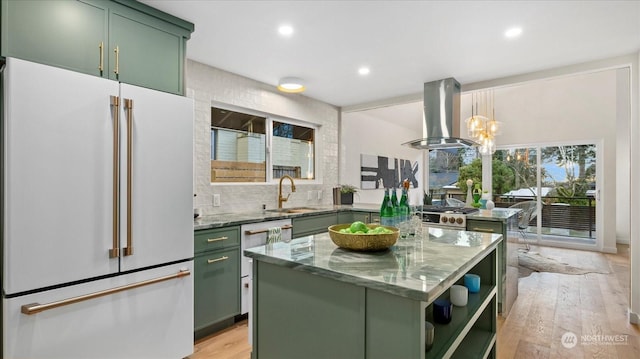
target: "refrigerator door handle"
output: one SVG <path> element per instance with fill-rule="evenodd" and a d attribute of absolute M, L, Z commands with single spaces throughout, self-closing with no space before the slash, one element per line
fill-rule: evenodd
<path fill-rule="evenodd" d="M 119 249 L 119 205 L 120 207 L 119 192 L 120 162 L 119 159 L 120 155 L 119 148 L 120 147 L 119 140 L 119 97 L 115 96 L 110 97 L 111 102 L 113 122 L 113 191 L 112 230 L 113 234 L 112 241 L 112 248 L 109 249 L 109 258 L 117 258 L 120 256 Z"/>
<path fill-rule="evenodd" d="M 132 221 L 132 155 L 133 145 L 132 141 L 133 137 L 132 133 L 133 129 L 133 100 L 129 99 L 124 99 L 124 106 L 127 116 L 127 247 L 124 248 L 124 256 L 133 255 Z"/>
<path fill-rule="evenodd" d="M 21 313 L 28 315 L 34 314 L 59 307 L 73 304 L 84 301 L 133 289 L 173 279 L 177 279 L 183 277 L 188 276 L 192 273 L 187 269 L 178 271 L 180 272 L 173 274 L 126 285 L 105 290 L 79 296 L 45 304 L 34 303 L 23 305 L 21 308 Z"/>

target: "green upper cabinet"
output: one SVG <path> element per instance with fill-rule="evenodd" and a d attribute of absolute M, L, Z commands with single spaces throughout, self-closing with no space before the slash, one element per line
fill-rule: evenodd
<path fill-rule="evenodd" d="M 171 25 L 143 13 L 132 12 L 129 8 L 122 6 L 112 8 L 109 19 L 109 32 L 110 66 L 109 77 L 124 82 L 150 88 L 160 89 L 168 92 L 177 93 L 183 93 L 182 70 L 184 66 L 184 41 L 182 36 L 178 34 L 179 28 L 171 29 Z"/>
<path fill-rule="evenodd" d="M 100 69 L 101 50 L 105 52 L 106 48 L 101 49 L 100 45 L 106 47 L 108 10 L 103 6 L 97 6 L 77 1 L 58 0 L 46 1 L 27 1 L 6 0 L 2 2 L 2 56 L 19 58 L 98 76 L 102 76 Z"/>
<path fill-rule="evenodd" d="M 126 83 L 178 94 L 184 94 L 184 66 L 187 41 L 194 27 L 190 23 L 132 0 L 51 0 L 47 1 L 33 0 L 2 0 L 1 27 L 1 56 L 10 56 L 116 80 Z"/>

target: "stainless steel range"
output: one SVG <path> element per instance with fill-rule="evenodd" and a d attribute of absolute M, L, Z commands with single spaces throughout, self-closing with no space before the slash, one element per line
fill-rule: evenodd
<path fill-rule="evenodd" d="M 454 207 L 428 206 L 423 206 L 422 209 L 421 214 L 423 222 L 431 226 L 436 227 L 454 229 L 466 229 L 466 218 L 467 214 L 475 213 L 479 210 L 474 208 Z"/>

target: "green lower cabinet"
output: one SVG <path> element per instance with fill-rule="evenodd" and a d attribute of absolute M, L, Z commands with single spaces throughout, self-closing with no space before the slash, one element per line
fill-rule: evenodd
<path fill-rule="evenodd" d="M 195 257 L 194 272 L 194 329 L 197 331 L 239 314 L 240 310 L 240 250 L 237 246 L 233 248 L 210 251 L 199 254 Z"/>
<path fill-rule="evenodd" d="M 337 220 L 338 224 L 342 224 L 351 223 L 355 221 L 355 214 L 357 213 L 350 211 L 346 211 L 348 212 L 338 212 L 337 217 L 338 215 Z"/>
<path fill-rule="evenodd" d="M 307 359 L 344 358 L 365 358 L 365 288 L 326 278 L 301 271 L 297 271 L 256 260 L 259 275 L 258 279 L 254 276 L 254 306 L 254 328 L 252 358 Z"/>
<path fill-rule="evenodd" d="M 338 223 L 338 214 L 334 212 L 335 213 L 328 213 L 292 218 L 292 238 L 297 238 L 305 236 L 327 232 L 327 228 Z"/>
<path fill-rule="evenodd" d="M 498 296 L 498 310 L 505 318 L 511 306 L 506 304 L 507 288 L 507 256 L 509 240 L 509 235 L 506 224 L 500 221 L 495 221 L 471 219 L 467 219 L 466 231 L 471 231 L 502 234 L 503 240 L 497 248 L 498 276 L 497 290 Z M 517 286 L 517 269 L 516 271 L 516 288 Z M 517 287 L 515 291 L 517 294 Z"/>
<path fill-rule="evenodd" d="M 371 212 L 369 215 L 370 219 L 370 223 L 379 224 L 380 224 L 380 217 L 379 213 L 377 213 Z"/>

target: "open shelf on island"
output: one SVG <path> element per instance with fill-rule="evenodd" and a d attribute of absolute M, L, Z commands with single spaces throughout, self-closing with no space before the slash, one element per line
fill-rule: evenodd
<path fill-rule="evenodd" d="M 467 334 L 462 342 L 458 347 L 452 358 L 487 358 L 494 346 L 496 339 L 496 334 L 487 330 L 472 328 Z"/>
<path fill-rule="evenodd" d="M 476 341 L 475 336 L 475 331 L 482 332 L 482 329 L 472 330 L 478 318 L 486 313 L 485 311 L 490 304 L 495 306 L 496 285 L 482 285 L 478 293 L 469 293 L 467 306 L 461 307 L 453 306 L 452 319 L 450 323 L 446 324 L 438 324 L 433 321 L 432 305 L 427 307 L 426 320 L 435 325 L 433 347 L 426 354 L 425 358 L 435 358 L 448 357 L 452 355 L 458 347 L 462 344 L 466 347 L 465 340 L 468 334 L 473 334 L 468 338 L 475 345 Z M 487 335 L 496 335 L 486 330 Z M 473 351 L 478 351 L 477 347 L 473 347 Z M 495 309 L 488 311 L 495 312 Z M 481 356 L 485 351 L 483 350 Z"/>

